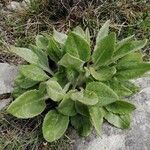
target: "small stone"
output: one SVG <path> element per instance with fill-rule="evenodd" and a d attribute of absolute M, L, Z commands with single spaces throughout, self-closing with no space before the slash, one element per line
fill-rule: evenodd
<path fill-rule="evenodd" d="M 21 9 L 20 3 L 18 2 L 12 1 L 12 3 L 11 1 L 9 5 L 7 5 L 7 9 L 11 10 L 12 11 L 16 11 Z"/>
<path fill-rule="evenodd" d="M 10 65 L 6 63 L 0 63 L 0 95 L 3 94 L 7 93 L 11 93 L 13 89 L 14 81 L 14 80 L 16 76 L 18 71 L 18 67 Z"/>

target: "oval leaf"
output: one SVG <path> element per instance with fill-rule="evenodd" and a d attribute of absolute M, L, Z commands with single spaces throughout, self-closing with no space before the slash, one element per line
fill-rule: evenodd
<path fill-rule="evenodd" d="M 65 44 L 65 48 L 66 52 L 73 56 L 78 58 L 82 60 L 83 61 L 88 61 L 90 58 L 90 52 L 91 54 L 90 46 L 86 40 L 77 34 L 73 32 L 71 32 L 68 36 L 68 37 Z"/>
<path fill-rule="evenodd" d="M 48 112 L 45 117 L 44 120 L 42 128 L 44 138 L 49 142 L 52 142 L 60 138 L 61 138 L 67 129 L 69 122 L 69 117 L 67 116 L 65 116 L 61 114 L 54 110 L 52 110 Z"/>
<path fill-rule="evenodd" d="M 100 134 L 101 129 L 103 121 L 103 115 L 101 109 L 97 106 L 91 106 L 90 108 L 89 106 L 89 111 L 93 126 L 94 126 L 98 134 Z"/>
<path fill-rule="evenodd" d="M 130 115 L 128 114 L 124 115 L 120 115 L 114 114 L 110 112 L 108 112 L 105 116 L 104 118 L 111 124 L 118 128 L 124 129 L 129 128 L 131 120 Z"/>
<path fill-rule="evenodd" d="M 107 65 L 110 61 L 110 60 L 112 57 L 114 52 L 115 46 L 116 37 L 115 33 L 112 33 L 110 34 L 101 40 L 99 42 L 96 46 L 96 48 L 93 53 L 92 58 L 95 68 L 97 68 L 101 66 Z"/>
<path fill-rule="evenodd" d="M 105 108 L 109 111 L 113 113 L 120 114 L 128 114 L 132 112 L 132 111 L 136 109 L 136 107 L 132 104 L 128 102 L 124 101 L 117 101 L 113 103 L 106 106 Z"/>
<path fill-rule="evenodd" d="M 49 80 L 46 82 L 47 86 L 47 93 L 49 97 L 50 98 L 54 101 L 59 101 L 63 99 L 64 93 L 64 92 L 62 88 L 57 81 L 53 80 Z"/>
<path fill-rule="evenodd" d="M 70 94 L 67 94 L 63 99 L 59 105 L 58 104 L 58 108 L 57 108 L 59 112 L 65 115 L 72 116 L 76 115 L 75 102 L 70 98 Z"/>
<path fill-rule="evenodd" d="M 150 63 L 146 63 L 142 62 L 144 63 L 129 63 L 121 67 L 116 74 L 116 77 L 121 80 L 124 80 L 133 79 L 141 76 L 145 73 L 149 71 L 150 71 Z"/>
<path fill-rule="evenodd" d="M 91 75 L 97 80 L 100 81 L 106 81 L 112 78 L 112 77 L 116 72 L 116 68 L 114 67 L 105 67 L 98 69 L 100 70 L 94 71 L 96 70 L 92 67 L 89 68 L 90 70 Z"/>
<path fill-rule="evenodd" d="M 45 36 L 41 35 L 37 35 L 36 38 L 36 46 L 37 46 L 42 49 L 47 49 L 48 44 L 48 40 Z"/>
<path fill-rule="evenodd" d="M 40 81 L 35 81 L 30 79 L 26 77 L 20 73 L 19 73 L 16 78 L 15 80 L 15 84 L 19 86 L 20 88 L 27 89 L 34 86 L 35 85 Z"/>
<path fill-rule="evenodd" d="M 77 115 L 73 117 L 71 117 L 71 124 L 78 132 L 80 136 L 87 136 L 91 133 L 92 129 L 93 128 L 89 118 L 78 114 L 79 115 Z"/>
<path fill-rule="evenodd" d="M 35 81 L 44 81 L 48 79 L 49 77 L 42 69 L 34 65 L 22 65 L 20 68 L 20 72 L 26 77 Z"/>
<path fill-rule="evenodd" d="M 100 82 L 91 82 L 87 85 L 86 90 L 91 91 L 92 91 L 97 94 L 97 95 L 99 99 L 99 104 L 100 106 L 104 106 L 114 102 L 118 100 L 119 98 L 115 92 L 110 88 L 106 85 Z"/>
<path fill-rule="evenodd" d="M 75 101 L 75 107 L 77 112 L 82 115 L 85 116 L 89 117 L 89 111 L 88 106 L 78 101 Z"/>
<path fill-rule="evenodd" d="M 67 37 L 67 35 L 61 32 L 59 32 L 54 29 L 53 32 L 53 36 L 56 41 L 61 44 L 64 45 L 66 41 Z"/>
<path fill-rule="evenodd" d="M 42 95 L 36 90 L 31 90 L 26 92 L 20 96 L 15 100 L 11 103 L 7 110 L 9 113 L 16 117 L 21 118 L 31 118 L 36 116 L 43 112 L 46 106 L 45 101 Z"/>
<path fill-rule="evenodd" d="M 82 90 L 81 92 L 78 92 L 72 93 L 71 98 L 74 100 L 76 100 L 86 105 L 94 105 L 98 103 L 98 97 L 94 92 L 90 91 L 88 91 L 86 90 L 83 94 Z"/>
<path fill-rule="evenodd" d="M 78 71 L 79 71 L 83 70 L 83 66 L 84 62 L 78 58 L 77 58 L 73 56 L 68 53 L 66 53 L 63 57 L 58 63 L 58 64 L 70 69 L 74 69 Z"/>

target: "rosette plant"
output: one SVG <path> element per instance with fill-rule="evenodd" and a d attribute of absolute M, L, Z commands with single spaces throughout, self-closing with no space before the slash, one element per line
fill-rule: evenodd
<path fill-rule="evenodd" d="M 95 42 L 91 42 L 90 34 L 88 28 L 85 31 L 78 27 L 66 34 L 58 32 L 55 29 L 52 35 L 38 35 L 36 38 L 36 45 L 32 45 L 28 48 L 10 47 L 11 51 L 18 55 L 27 61 L 29 64 L 20 66 L 18 76 L 16 77 L 13 95 L 15 99 L 9 106 L 7 110 L 9 113 L 16 117 L 24 119 L 31 118 L 41 114 L 46 114 L 42 126 L 43 137 L 49 142 L 59 139 L 65 132 L 70 124 L 78 131 L 81 136 L 88 136 L 94 127 L 99 135 L 100 134 L 103 121 L 105 120 L 116 127 L 124 129 L 129 127 L 131 119 L 130 118 L 132 112 L 136 107 L 126 99 L 126 98 L 138 91 L 138 87 L 133 84 L 130 79 L 138 78 L 148 71 L 150 70 L 150 65 L 148 62 L 144 62 L 142 58 L 142 54 L 139 50 L 145 46 L 147 40 L 136 40 L 133 35 L 122 40 L 117 40 L 115 32 L 109 33 L 109 27 L 110 21 L 107 21 L 101 28 L 98 33 Z"/>

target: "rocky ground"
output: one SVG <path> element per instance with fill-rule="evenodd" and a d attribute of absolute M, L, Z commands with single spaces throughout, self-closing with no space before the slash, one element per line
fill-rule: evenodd
<path fill-rule="evenodd" d="M 55 1 L 55 0 L 48 1 L 48 0 L 37 1 L 37 3 L 29 3 L 29 0 L 16 1 L 8 0 L 0 0 L 0 149 L 9 150 L 31 150 L 29 149 L 38 150 L 112 150 L 149 150 L 150 148 L 150 103 L 150 78 L 141 78 L 135 81 L 141 88 L 141 91 L 129 99 L 136 105 L 137 108 L 133 115 L 133 121 L 130 129 L 126 130 L 120 130 L 113 127 L 106 123 L 104 124 L 101 136 L 98 136 L 94 133 L 87 138 L 79 138 L 74 130 L 70 130 L 68 135 L 56 142 L 51 144 L 46 143 L 42 138 L 40 128 L 41 122 L 41 118 L 36 118 L 36 120 L 18 120 L 6 114 L 5 109 L 11 100 L 10 94 L 13 89 L 13 82 L 18 69 L 17 65 L 25 62 L 9 52 L 8 46 L 12 44 L 17 46 L 26 47 L 33 42 L 36 34 L 43 33 L 50 33 L 53 27 L 61 31 L 67 31 L 76 25 L 80 25 L 84 28 L 88 26 L 94 37 L 97 30 L 105 20 L 110 19 L 112 23 L 111 30 L 116 31 L 119 38 L 125 37 L 134 33 L 137 38 L 150 38 L 150 2 L 147 0 L 141 1 L 137 0 L 129 1 L 102 1 L 96 0 L 88 2 L 85 0 L 73 0 L 72 3 L 68 0 Z M 150 43 L 148 40 L 148 46 L 143 50 L 145 60 L 149 60 L 150 52 Z"/>
<path fill-rule="evenodd" d="M 70 138 L 73 142 L 74 141 L 72 145 L 74 150 L 149 150 L 150 148 L 150 125 L 149 127 L 150 121 L 150 78 L 142 78 L 135 80 L 135 83 L 141 87 L 141 91 L 129 99 L 131 101 L 135 104 L 137 109 L 136 110 L 133 114 L 133 120 L 131 126 L 131 128 L 127 130 L 121 130 L 109 125 L 110 124 L 106 123 L 103 126 L 102 134 L 101 136 L 97 136 L 95 132 L 87 138 L 82 138 L 78 137 L 74 130 L 72 131 L 71 132 Z M 5 63 L 0 63 L 0 69 L 1 67 L 0 74 L 0 85 L 1 89 L 0 94 L 4 94 L 9 93 L 12 91 L 13 87 L 13 82 L 17 72 L 18 68 Z M 0 101 L 0 110 L 6 107 L 8 103 L 9 103 L 11 99 L 9 97 L 8 99 L 4 99 Z"/>

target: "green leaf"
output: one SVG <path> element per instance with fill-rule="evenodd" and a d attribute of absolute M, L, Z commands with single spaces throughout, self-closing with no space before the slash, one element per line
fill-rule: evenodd
<path fill-rule="evenodd" d="M 45 48 L 46 50 L 48 45 L 48 41 L 47 37 L 46 37 L 42 35 L 37 35 L 36 38 L 36 46 L 40 48 L 45 50 Z"/>
<path fill-rule="evenodd" d="M 89 135 L 91 133 L 92 129 L 93 128 L 91 123 L 88 117 L 86 117 L 81 115 L 77 115 L 73 117 L 71 117 L 71 124 L 78 132 L 80 136 L 85 136 L 85 137 Z"/>
<path fill-rule="evenodd" d="M 143 40 L 139 41 L 130 41 L 124 44 L 115 52 L 114 53 L 113 57 L 111 61 L 112 62 L 113 62 L 119 59 L 120 58 L 124 57 L 126 55 L 132 52 L 139 50 L 145 46 L 147 42 L 147 40 Z"/>
<path fill-rule="evenodd" d="M 61 114 L 54 110 L 52 110 L 48 112 L 45 117 L 44 120 L 42 128 L 44 138 L 49 142 L 52 142 L 60 138 L 61 138 L 67 129 L 69 122 L 69 117 Z"/>
<path fill-rule="evenodd" d="M 120 115 L 114 114 L 110 112 L 108 112 L 105 116 L 104 118 L 111 124 L 118 128 L 124 129 L 129 128 L 131 120 L 130 115 L 128 114 L 124 115 Z"/>
<path fill-rule="evenodd" d="M 47 86 L 47 93 L 49 97 L 50 98 L 54 101 L 59 101 L 63 99 L 64 93 L 62 88 L 57 81 L 53 80 L 49 80 L 46 82 Z"/>
<path fill-rule="evenodd" d="M 113 89 L 116 94 L 117 92 L 117 95 L 122 97 L 131 95 L 133 92 L 125 86 L 124 85 L 123 83 L 115 78 L 110 81 L 109 82 L 110 89 L 111 87 Z"/>
<path fill-rule="evenodd" d="M 82 91 L 78 92 L 80 91 L 72 93 L 71 95 L 71 99 L 75 100 L 76 102 L 76 100 L 86 105 L 94 105 L 98 103 L 98 97 L 94 92 L 86 90 L 84 93 Z"/>
<path fill-rule="evenodd" d="M 113 103 L 106 106 L 105 108 L 110 112 L 118 114 L 123 114 L 123 115 L 131 113 L 132 111 L 136 109 L 136 107 L 132 104 L 128 102 L 124 101 L 117 101 Z"/>
<path fill-rule="evenodd" d="M 87 27 L 84 33 L 84 31 L 80 26 L 76 26 L 78 27 L 74 28 L 73 32 L 77 34 L 83 38 L 84 39 L 90 44 L 90 33 L 88 28 Z"/>
<path fill-rule="evenodd" d="M 121 80 L 124 80 L 133 79 L 141 76 L 145 73 L 149 71 L 150 71 L 150 63 L 129 63 L 125 65 L 120 68 L 116 74 L 116 77 Z"/>
<path fill-rule="evenodd" d="M 63 66 L 67 68 L 74 69 L 78 71 L 80 71 L 84 68 L 83 67 L 84 62 L 78 58 L 77 58 L 73 56 L 68 53 L 66 53 L 63 57 L 58 63 L 58 64 Z"/>
<path fill-rule="evenodd" d="M 79 26 L 78 26 L 74 28 L 73 32 L 78 35 L 82 37 L 83 38 L 85 38 L 85 33 L 83 29 Z"/>
<path fill-rule="evenodd" d="M 52 72 L 49 67 L 48 58 L 46 52 L 41 50 L 41 49 L 33 45 L 30 45 L 32 51 L 37 55 L 39 60 L 38 59 L 38 64 L 35 64 L 44 70 L 52 74 Z"/>
<path fill-rule="evenodd" d="M 129 81 L 125 81 L 123 82 L 122 80 L 122 84 L 131 91 L 132 91 L 133 94 L 139 91 L 139 87 L 137 86 L 133 83 Z"/>
<path fill-rule="evenodd" d="M 86 90 L 91 91 L 92 91 L 97 94 L 97 95 L 99 99 L 99 104 L 100 106 L 104 106 L 114 102 L 118 100 L 119 98 L 117 95 L 111 88 L 104 84 L 100 82 L 91 82 L 86 86 Z"/>
<path fill-rule="evenodd" d="M 63 48 L 62 47 L 59 43 L 55 41 L 53 37 L 50 37 L 49 40 L 47 51 L 47 52 L 49 56 L 53 61 L 57 62 L 62 58 L 64 51 L 63 53 Z"/>
<path fill-rule="evenodd" d="M 100 134 L 103 121 L 103 115 L 101 109 L 97 106 L 91 106 L 90 108 L 89 106 L 89 111 L 91 119 L 91 121 L 96 130 L 98 134 Z"/>
<path fill-rule="evenodd" d="M 19 72 L 15 80 L 15 84 L 19 86 L 20 88 L 27 89 L 31 87 L 32 87 L 38 83 L 38 81 L 35 81 L 30 79 L 26 77 L 20 73 Z"/>
<path fill-rule="evenodd" d="M 68 94 L 64 96 L 63 100 L 61 102 L 58 106 L 58 108 L 57 108 L 59 112 L 63 114 L 68 116 L 72 116 L 76 115 L 75 103 L 70 97 L 70 93 L 68 93 Z"/>
<path fill-rule="evenodd" d="M 91 42 L 91 38 L 89 28 L 86 28 L 85 33 L 85 38 L 90 45 Z"/>
<path fill-rule="evenodd" d="M 55 40 L 56 41 L 61 44 L 64 45 L 66 41 L 67 37 L 67 35 L 61 32 L 59 32 L 54 29 L 53 32 L 53 37 Z"/>
<path fill-rule="evenodd" d="M 96 70 L 92 67 L 89 68 L 90 72 L 93 77 L 94 78 L 99 81 L 106 81 L 112 78 L 112 77 L 116 72 L 116 68 L 114 67 L 107 67 L 109 66 L 101 68 L 98 70 Z"/>
<path fill-rule="evenodd" d="M 133 34 L 132 36 L 130 36 L 118 42 L 117 42 L 116 46 L 115 51 L 118 51 L 121 47 L 127 43 L 132 41 L 134 36 Z"/>
<path fill-rule="evenodd" d="M 12 51 L 10 52 L 12 52 L 23 58 L 23 59 L 32 64 L 36 64 L 37 65 L 39 61 L 39 59 L 37 55 L 31 50 L 26 48 L 14 47 L 12 46 L 10 50 Z"/>
<path fill-rule="evenodd" d="M 7 111 L 8 112 L 14 116 L 20 118 L 31 118 L 36 116 L 43 112 L 46 106 L 44 97 L 36 90 L 31 90 L 29 91 L 28 91 L 23 94 L 13 101 L 8 108 Z"/>
<path fill-rule="evenodd" d="M 71 32 L 68 36 L 67 40 L 65 44 L 65 48 L 63 49 L 67 50 L 65 51 L 71 55 L 80 59 L 83 61 L 88 61 L 90 58 L 90 52 L 91 54 L 90 46 L 86 40 L 77 34 L 73 32 Z"/>
<path fill-rule="evenodd" d="M 66 76 L 68 80 L 72 83 L 75 83 L 76 82 L 79 75 L 79 73 L 75 70 L 68 68 L 70 69 L 67 68 L 66 72 Z"/>
<path fill-rule="evenodd" d="M 142 55 L 140 52 L 133 52 L 129 54 L 118 60 L 117 65 L 117 69 L 120 69 L 125 66 L 132 63 L 142 63 L 143 62 Z"/>
<path fill-rule="evenodd" d="M 12 97 L 15 98 L 19 97 L 21 95 L 27 91 L 29 89 L 24 89 L 17 85 L 16 85 L 12 88 L 14 88 L 12 93 Z"/>
<path fill-rule="evenodd" d="M 45 96 L 47 96 L 47 91 L 46 86 L 47 88 L 46 82 L 41 82 L 39 85 L 39 92 Z"/>
<path fill-rule="evenodd" d="M 94 66 L 97 68 L 101 66 L 107 65 L 112 57 L 113 55 L 114 50 L 115 46 L 116 37 L 115 33 L 113 33 L 109 34 L 109 35 L 105 37 L 97 43 L 97 44 L 92 56 L 92 59 L 94 63 Z"/>
<path fill-rule="evenodd" d="M 97 36 L 96 41 L 96 46 L 100 41 L 101 40 L 107 36 L 109 31 L 110 21 L 111 20 L 107 20 L 104 24 L 100 29 Z"/>
<path fill-rule="evenodd" d="M 44 81 L 48 79 L 49 77 L 42 69 L 34 65 L 22 65 L 20 68 L 20 72 L 26 77 L 32 80 L 37 81 Z"/>
<path fill-rule="evenodd" d="M 89 117 L 89 111 L 88 106 L 78 101 L 75 101 L 75 107 L 77 112 L 82 115 L 85 116 Z"/>
<path fill-rule="evenodd" d="M 63 89 L 64 93 L 65 93 L 69 90 L 71 83 L 70 82 L 66 84 Z"/>

